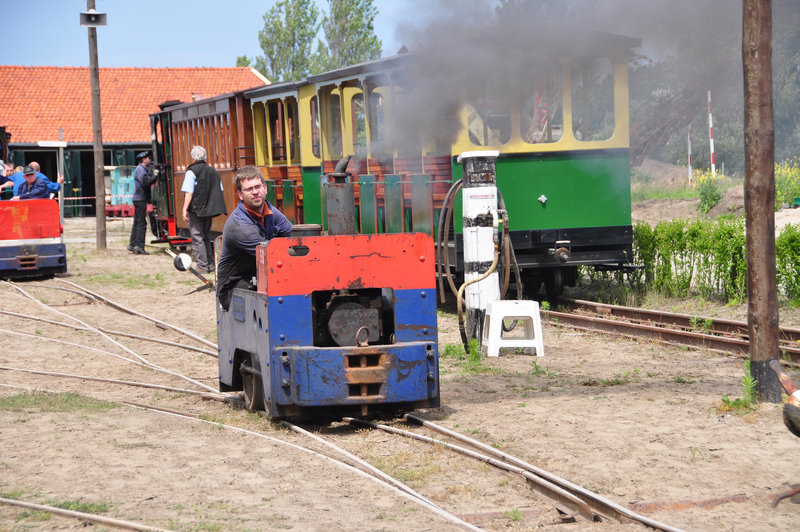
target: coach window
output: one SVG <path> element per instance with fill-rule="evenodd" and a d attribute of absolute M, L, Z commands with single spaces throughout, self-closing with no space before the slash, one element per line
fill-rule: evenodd
<path fill-rule="evenodd" d="M 383 96 L 374 90 L 369 93 L 369 108 L 368 117 L 369 121 L 370 143 L 371 152 L 373 157 L 382 155 L 386 151 L 385 130 L 385 109 Z"/>
<path fill-rule="evenodd" d="M 467 124 L 471 143 L 477 146 L 496 146 L 504 144 L 509 141 L 511 133 L 511 120 L 509 100 L 507 87 L 495 79 L 471 91 L 469 101 L 467 105 Z"/>
<path fill-rule="evenodd" d="M 290 97 L 285 101 L 286 117 L 287 124 L 286 125 L 289 143 L 289 150 L 287 156 L 288 159 L 287 164 L 299 164 L 299 129 L 296 117 L 298 116 L 296 99 Z"/>
<path fill-rule="evenodd" d="M 268 120 L 272 146 L 271 149 L 273 162 L 278 160 L 282 161 L 286 159 L 286 151 L 285 134 L 283 122 L 283 106 L 281 101 L 273 101 L 267 103 Z"/>
<path fill-rule="evenodd" d="M 342 157 L 343 152 L 342 143 L 341 107 L 341 101 L 338 93 L 332 93 L 329 98 L 330 138 L 330 149 L 332 157 Z"/>
<path fill-rule="evenodd" d="M 317 96 L 313 96 L 310 100 L 310 118 L 311 122 L 310 126 L 311 136 L 311 147 L 313 155 L 318 158 L 320 157 L 320 132 L 319 109 Z"/>
<path fill-rule="evenodd" d="M 525 71 L 531 74 L 521 76 L 522 84 L 522 91 L 520 125 L 522 139 L 527 143 L 534 144 L 555 142 L 561 139 L 563 132 L 562 94 L 562 84 L 561 67 L 559 63 L 553 62 L 546 65 L 540 65 Z"/>
<path fill-rule="evenodd" d="M 614 133 L 614 90 L 613 67 L 612 62 L 607 58 L 587 57 L 576 59 L 573 63 L 571 72 L 572 92 L 572 123 L 574 137 L 580 141 L 595 141 L 609 139 Z"/>
<path fill-rule="evenodd" d="M 353 138 L 353 149 L 357 157 L 366 157 L 366 116 L 364 106 L 364 100 L 363 93 L 359 93 L 354 95 L 351 99 L 352 118 L 353 128 L 352 132 Z"/>

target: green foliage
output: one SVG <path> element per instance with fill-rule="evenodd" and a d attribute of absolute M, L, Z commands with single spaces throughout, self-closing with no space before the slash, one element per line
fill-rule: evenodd
<path fill-rule="evenodd" d="M 700 331 L 705 333 L 709 333 L 712 331 L 713 323 L 713 318 L 707 318 L 703 319 L 696 317 L 691 317 L 690 322 L 692 329 L 696 331 Z"/>
<path fill-rule="evenodd" d="M 34 393 L 32 394 L 21 394 L 7 397 L 0 399 L 0 410 L 17 412 L 34 410 L 42 412 L 69 412 L 81 410 L 90 411 L 100 411 L 115 408 L 120 406 L 115 403 L 100 400 L 71 393 Z"/>
<path fill-rule="evenodd" d="M 800 303 L 800 226 L 790 224 L 783 228 L 782 232 L 776 239 L 776 271 L 778 284 L 782 289 L 785 295 L 795 307 Z"/>
<path fill-rule="evenodd" d="M 721 399 L 722 403 L 717 409 L 719 413 L 745 413 L 754 410 L 757 406 L 759 402 L 758 393 L 756 388 L 757 382 L 752 376 L 750 366 L 750 361 L 749 359 L 744 362 L 744 374 L 741 381 L 742 385 L 743 394 L 742 398 L 731 399 L 724 395 Z"/>
<path fill-rule="evenodd" d="M 631 201 L 635 203 L 652 199 L 689 199 L 698 197 L 698 192 L 688 187 L 649 187 L 633 187 L 631 190 Z"/>
<path fill-rule="evenodd" d="M 640 290 L 654 290 L 670 297 L 685 297 L 694 289 L 706 298 L 717 297 L 735 303 L 743 301 L 746 293 L 746 263 L 744 219 L 740 217 L 720 217 L 716 221 L 696 220 L 676 220 L 658 223 L 654 228 L 645 223 L 639 223 L 634 228 L 634 260 L 645 267 L 630 276 L 633 285 Z"/>
<path fill-rule="evenodd" d="M 622 385 L 634 382 L 641 382 L 641 369 L 635 368 L 633 372 L 625 371 L 608 379 L 600 379 L 599 383 L 603 386 L 611 386 Z"/>
<path fill-rule="evenodd" d="M 299 80 L 309 75 L 366 61 L 380 58 L 382 51 L 382 43 L 375 34 L 373 22 L 378 13 L 373 0 L 328 0 L 329 12 L 320 19 L 320 12 L 314 0 L 279 0 L 264 16 L 264 28 L 259 31 L 259 42 L 264 55 L 256 58 L 254 66 L 273 82 Z M 237 66 L 250 66 L 250 59 L 241 55 L 237 60 Z M 321 27 L 325 40 L 316 38 Z M 317 41 L 316 52 L 312 51 L 315 38 Z"/>
<path fill-rule="evenodd" d="M 701 200 L 697 208 L 701 214 L 706 214 L 719 203 L 723 196 L 722 192 L 716 181 L 710 180 L 704 180 L 697 185 L 697 189 L 699 193 Z"/>
<path fill-rule="evenodd" d="M 163 273 L 157 273 L 152 276 L 145 274 L 134 275 L 110 272 L 105 272 L 84 277 L 86 282 L 103 286 L 112 285 L 116 285 L 131 289 L 140 289 L 145 288 L 149 289 L 158 288 L 165 286 L 165 278 Z"/>
<path fill-rule="evenodd" d="M 256 59 L 255 67 L 273 82 L 296 80 L 306 77 L 310 72 L 312 57 L 312 44 L 319 28 L 319 11 L 313 0 L 280 0 L 264 14 L 264 28 L 259 31 L 259 43 L 264 54 Z"/>
<path fill-rule="evenodd" d="M 794 158 L 775 165 L 775 209 L 779 210 L 783 204 L 793 205 L 794 198 L 800 197 L 800 163 L 797 158 Z"/>
<path fill-rule="evenodd" d="M 483 364 L 483 359 L 478 339 L 472 338 L 469 344 L 469 352 L 465 352 L 463 345 L 447 344 L 440 356 L 444 359 L 453 359 L 461 363 L 463 372 L 465 374 L 485 373 L 492 370 Z"/>
<path fill-rule="evenodd" d="M 251 60 L 245 55 L 241 55 L 243 56 L 237 56 L 235 67 L 250 67 L 251 65 Z"/>
<path fill-rule="evenodd" d="M 532 375 L 546 375 L 551 378 L 556 376 L 556 373 L 552 371 L 548 368 L 545 368 L 539 365 L 535 358 L 530 364 L 532 368 Z"/>
<path fill-rule="evenodd" d="M 96 503 L 86 502 L 80 499 L 72 501 L 55 501 L 51 500 L 46 503 L 47 505 L 73 511 L 94 514 L 98 514 L 106 512 L 110 509 L 111 504 L 107 503 Z"/>
<path fill-rule="evenodd" d="M 319 40 L 318 45 L 318 55 L 315 59 L 315 70 L 322 72 L 380 58 L 382 51 L 382 44 L 374 32 L 374 20 L 378 12 L 372 0 L 328 0 L 329 13 L 323 17 L 322 28 L 327 43 L 327 47 Z"/>

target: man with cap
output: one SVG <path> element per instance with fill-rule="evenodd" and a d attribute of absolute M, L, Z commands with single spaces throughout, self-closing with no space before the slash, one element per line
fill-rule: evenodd
<path fill-rule="evenodd" d="M 13 163 L 11 166 L 11 173 L 7 173 L 7 179 L 0 179 L 0 191 L 8 187 L 13 187 L 13 196 L 18 196 L 20 187 L 26 182 L 23 171 L 13 173 Z M 58 193 L 64 180 L 63 176 L 59 175 L 57 181 L 53 182 L 45 175 L 40 172 L 40 167 L 39 163 L 35 161 L 31 161 L 28 165 L 35 171 L 37 177 L 43 178 L 50 193 Z"/>
<path fill-rule="evenodd" d="M 12 199 L 16 200 L 35 199 L 49 199 L 50 195 L 50 191 L 47 185 L 48 180 L 41 176 L 37 175 L 36 171 L 32 166 L 26 165 L 23 170 L 24 182 L 19 186 L 18 193 Z"/>
<path fill-rule="evenodd" d="M 132 253 L 145 255 L 149 254 L 144 248 L 145 243 L 147 206 L 150 202 L 151 198 L 151 187 L 157 180 L 159 176 L 151 174 L 148 167 L 153 160 L 148 152 L 141 152 L 136 157 L 138 164 L 134 173 L 134 192 L 132 200 L 134 207 L 134 217 L 128 249 Z"/>

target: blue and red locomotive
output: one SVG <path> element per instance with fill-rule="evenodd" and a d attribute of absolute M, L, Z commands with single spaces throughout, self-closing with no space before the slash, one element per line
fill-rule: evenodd
<path fill-rule="evenodd" d="M 0 201 L 0 278 L 17 278 L 49 276 L 67 272 L 66 247 L 62 239 L 63 229 L 60 219 L 58 203 L 51 199 L 34 199 L 21 201 Z"/>
<path fill-rule="evenodd" d="M 273 418 L 329 413 L 366 415 L 370 410 L 395 411 L 439 406 L 437 323 L 433 239 L 426 234 L 308 236 L 276 238 L 257 248 L 257 291 L 234 289 L 228 312 L 217 305 L 220 391 L 244 390 L 246 407 L 253 410 L 264 410 Z"/>
<path fill-rule="evenodd" d="M 344 158 L 331 173 L 326 207 L 328 232 L 323 236 L 320 224 L 295 224 L 290 237 L 277 237 L 256 247 L 256 291 L 234 288 L 228 310 L 217 304 L 220 391 L 243 390 L 246 408 L 266 411 L 270 418 L 322 415 L 367 415 L 374 411 L 393 412 L 439 406 L 438 341 L 434 240 L 428 234 L 417 233 L 357 235 L 354 213 L 354 185 L 345 169 L 350 158 Z"/>

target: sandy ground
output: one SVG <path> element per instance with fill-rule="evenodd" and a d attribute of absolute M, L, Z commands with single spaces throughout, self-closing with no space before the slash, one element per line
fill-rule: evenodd
<path fill-rule="evenodd" d="M 790 530 L 800 518 L 800 498 L 770 508 L 770 498 L 800 481 L 796 455 L 800 442 L 783 427 L 779 405 L 764 405 L 747 415 L 724 415 L 716 410 L 723 396 L 741 398 L 742 358 L 584 333 L 547 325 L 544 330 L 545 357 L 508 353 L 484 362 L 484 373 L 466 373 L 459 361 L 441 359 L 442 408 L 425 414 L 440 423 L 484 441 L 664 523 L 688 530 Z M 220 423 L 244 427 L 291 443 L 310 444 L 307 440 L 229 405 L 186 394 L 2 370 L 0 374 L 0 496 L 47 504 L 77 502 L 108 505 L 103 515 L 174 530 L 456 530 L 456 526 L 405 498 L 327 460 L 273 440 L 223 427 Z M 489 530 L 640 530 L 640 526 L 606 523 L 555 525 L 557 515 L 518 478 L 386 434 L 337 425 L 312 428 L 406 482 L 447 510 L 462 516 L 472 515 L 480 527 Z M 70 277 L 65 278 L 131 308 L 215 341 L 214 300 L 208 291 L 190 292 L 200 284 L 189 274 L 176 271 L 166 255 L 133 256 L 124 249 L 131 222 L 109 221 L 110 244 L 106 251 L 95 251 L 94 220 L 67 220 Z M 135 356 L 97 335 L 4 314 L 0 366 L 132 380 L 198 390 L 196 385 L 100 352 L 46 341 L 45 337 L 91 346 L 131 359 Z M 58 280 L 24 283 L 23 288 L 63 312 L 96 326 L 200 346 L 180 334 L 52 287 L 67 287 Z M 119 342 L 146 360 L 216 387 L 216 359 L 202 353 L 120 337 Z M 52 398 L 37 406 L 28 399 L 17 409 L 11 399 L 24 392 L 16 387 L 72 392 L 109 401 L 133 401 L 202 415 L 204 422 L 113 404 L 109 409 L 87 406 L 57 411 Z M 0 504 L 0 530 L 62 530 L 86 528 L 78 521 Z M 1 310 L 71 322 L 4 284 L 0 286 Z M 453 314 L 440 314 L 440 349 L 460 342 Z"/>

